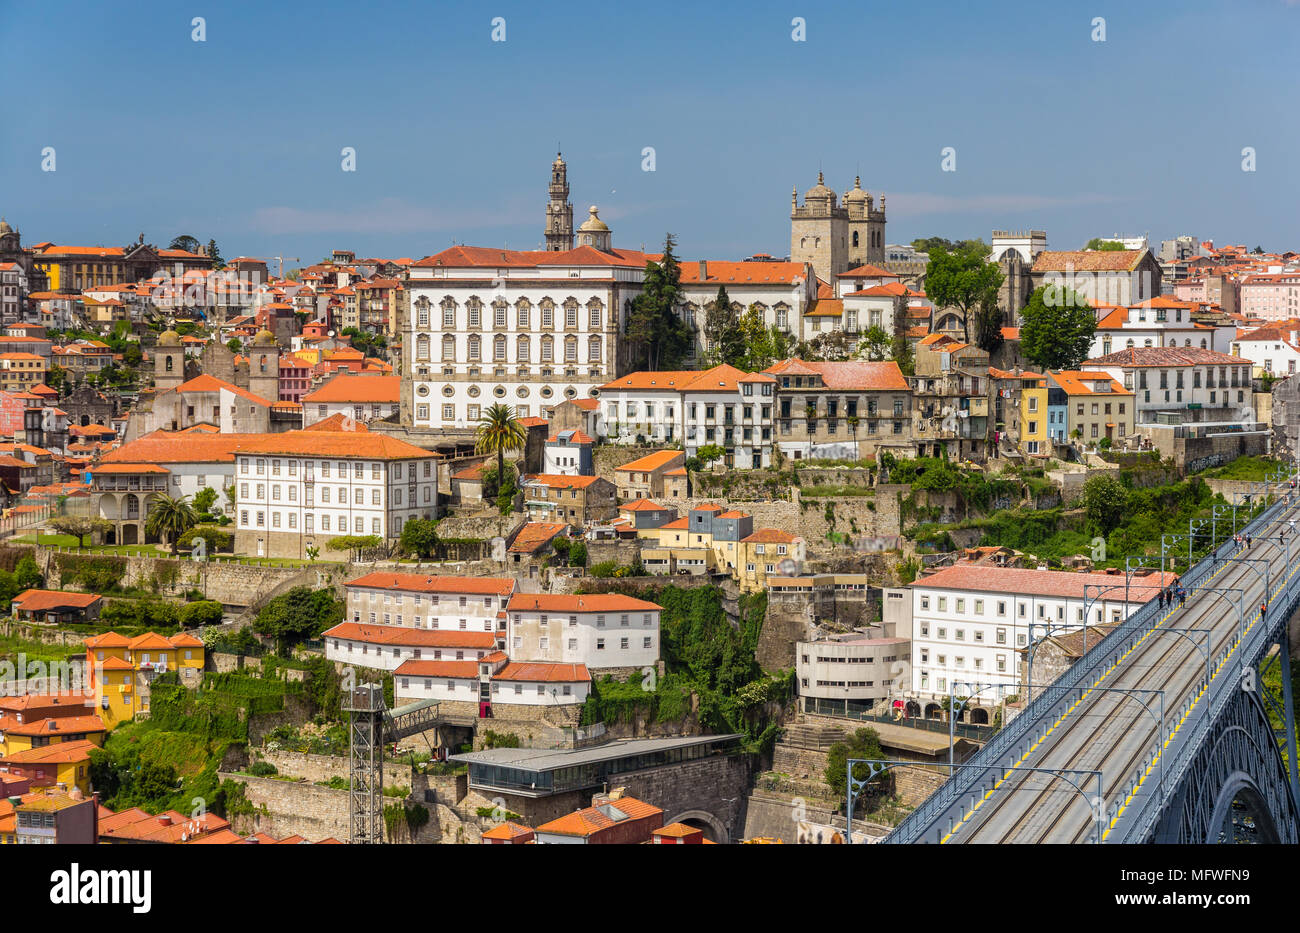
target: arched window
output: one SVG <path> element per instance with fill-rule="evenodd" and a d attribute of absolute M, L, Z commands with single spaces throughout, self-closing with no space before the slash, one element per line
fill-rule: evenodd
<path fill-rule="evenodd" d="M 1135 346 L 1135 341 L 1130 337 L 1126 342 L 1126 349 L 1133 349 Z"/>
<path fill-rule="evenodd" d="M 507 357 L 507 341 L 505 335 L 501 334 L 497 334 L 494 338 L 494 344 L 493 353 L 494 361 L 501 362 L 505 361 Z"/>
<path fill-rule="evenodd" d="M 529 327 L 530 311 L 531 306 L 527 299 L 521 299 L 516 303 L 517 317 L 517 329 L 525 329 Z"/>
<path fill-rule="evenodd" d="M 417 312 L 417 326 L 423 328 L 429 326 L 429 309 L 430 303 L 428 297 L 422 297 L 416 302 Z"/>
<path fill-rule="evenodd" d="M 553 362 L 553 338 L 548 335 L 542 337 L 541 344 L 541 361 L 545 363 L 548 362 Z"/>
<path fill-rule="evenodd" d="M 594 335 L 589 338 L 588 345 L 588 362 L 599 362 L 601 358 L 601 350 L 602 342 L 600 337 Z"/>
<path fill-rule="evenodd" d="M 416 345 L 416 359 L 421 360 L 429 360 L 430 344 L 428 335 L 421 335 L 417 338 Z"/>
<path fill-rule="evenodd" d="M 166 372 L 173 372 L 173 358 L 170 354 L 165 357 L 165 368 Z"/>
<path fill-rule="evenodd" d="M 855 230 L 852 234 L 852 246 L 856 247 L 859 246 L 859 232 Z"/>
<path fill-rule="evenodd" d="M 443 335 L 442 342 L 442 359 L 445 361 L 454 361 L 456 347 L 454 335 Z"/>
<path fill-rule="evenodd" d="M 530 338 L 526 335 L 520 335 L 517 339 L 516 354 L 518 363 L 526 363 L 530 361 Z"/>
<path fill-rule="evenodd" d="M 570 335 L 565 338 L 565 362 L 577 362 L 577 348 L 578 342 L 575 336 Z"/>
<path fill-rule="evenodd" d="M 1207 349 L 1207 342 L 1205 338 L 1201 338 L 1200 345 L 1200 349 Z"/>
<path fill-rule="evenodd" d="M 595 298 L 588 301 L 587 306 L 589 314 L 589 328 L 593 330 L 599 330 L 602 325 L 602 318 L 603 304 L 599 299 Z"/>
<path fill-rule="evenodd" d="M 481 358 L 481 339 L 477 333 L 469 336 L 469 347 L 468 358 L 472 361 L 479 361 Z"/>

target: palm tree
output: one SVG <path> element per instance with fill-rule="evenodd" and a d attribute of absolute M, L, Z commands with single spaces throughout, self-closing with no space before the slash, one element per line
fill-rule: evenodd
<path fill-rule="evenodd" d="M 476 431 L 476 453 L 483 454 L 495 453 L 497 458 L 497 477 L 498 489 L 504 485 L 504 458 L 507 451 L 523 450 L 526 443 L 527 431 L 515 415 L 512 407 L 502 403 L 495 403 L 489 407 L 480 419 Z"/>
<path fill-rule="evenodd" d="M 150 508 L 146 522 L 146 533 L 163 537 L 168 541 L 173 557 L 177 552 L 177 544 L 179 537 L 197 524 L 197 514 L 187 496 L 171 497 L 159 491 L 149 498 Z"/>

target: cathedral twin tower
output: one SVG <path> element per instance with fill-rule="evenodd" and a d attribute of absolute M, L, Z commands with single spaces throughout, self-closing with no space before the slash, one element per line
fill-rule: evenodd
<path fill-rule="evenodd" d="M 837 274 L 868 263 L 882 265 L 885 260 L 885 198 L 881 196 L 878 210 L 871 194 L 861 188 L 860 178 L 855 178 L 854 186 L 839 203 L 835 192 L 823 184 L 823 174 L 819 172 L 817 185 L 805 192 L 803 207 L 798 204 L 797 188 L 792 194 L 790 261 L 810 262 L 819 277 L 828 282 Z M 558 153 L 552 165 L 545 228 L 545 247 L 548 252 L 574 249 L 575 237 L 566 164 Z M 593 206 L 590 217 L 580 230 L 595 234 L 583 239 L 596 246 L 602 239 L 608 248 L 608 229 L 599 219 Z"/>

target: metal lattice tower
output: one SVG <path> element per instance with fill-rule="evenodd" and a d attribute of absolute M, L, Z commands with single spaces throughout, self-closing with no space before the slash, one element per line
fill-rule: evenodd
<path fill-rule="evenodd" d="M 349 748 L 349 844 L 383 844 L 382 793 L 383 727 L 385 708 L 382 687 L 372 682 L 354 687 L 348 692 L 343 709 L 350 713 Z"/>

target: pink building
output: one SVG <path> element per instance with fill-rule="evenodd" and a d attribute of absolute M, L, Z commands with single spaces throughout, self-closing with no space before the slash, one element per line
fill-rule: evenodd
<path fill-rule="evenodd" d="M 290 356 L 281 358 L 279 364 L 279 401 L 301 402 L 302 396 L 306 394 L 309 388 L 311 368 L 310 364 L 299 358 Z"/>
<path fill-rule="evenodd" d="M 1300 316 L 1300 272 L 1284 272 L 1248 276 L 1240 285 L 1240 313 L 1247 317 L 1270 321 L 1284 320 Z"/>

